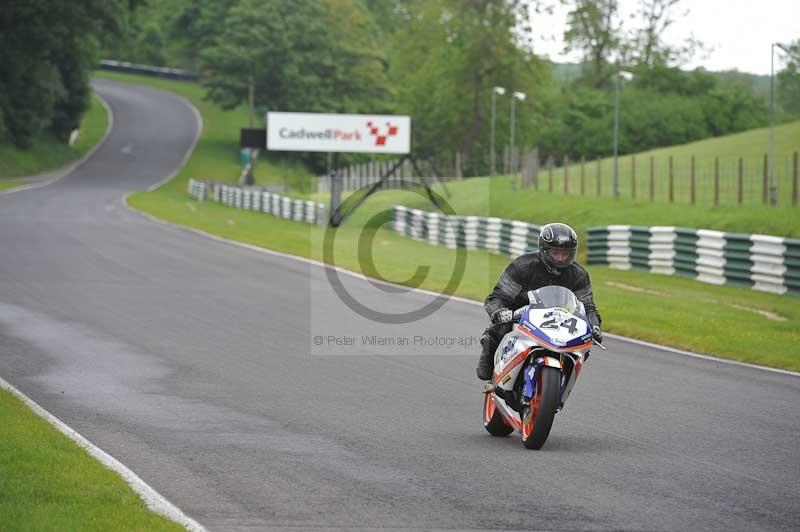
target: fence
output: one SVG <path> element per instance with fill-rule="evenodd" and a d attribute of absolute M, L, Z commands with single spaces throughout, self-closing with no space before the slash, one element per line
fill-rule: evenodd
<path fill-rule="evenodd" d="M 343 191 L 356 190 L 373 184 L 378 181 L 400 162 L 399 160 L 385 160 L 355 164 L 337 169 L 335 174 L 342 176 Z M 462 178 L 463 174 L 461 169 L 462 159 L 461 154 L 457 154 L 452 161 L 441 161 L 437 164 L 430 161 L 417 161 L 417 167 L 424 177 L 447 181 Z M 395 170 L 392 177 L 397 181 L 407 181 L 413 178 L 414 170 L 411 161 L 405 160 Z M 317 187 L 317 193 L 330 193 L 331 176 L 320 176 Z M 390 188 L 402 187 L 402 185 L 395 186 L 390 183 Z"/>
<path fill-rule="evenodd" d="M 271 192 L 262 187 L 248 187 L 216 183 L 211 181 L 205 181 L 189 179 L 188 189 L 190 196 L 199 201 L 209 200 L 240 209 L 267 213 L 291 220 L 321 225 L 327 224 L 327 210 L 323 203 L 294 199 Z"/>
<path fill-rule="evenodd" d="M 768 155 L 754 158 L 695 157 L 691 155 L 686 157 L 623 156 L 618 159 L 618 188 L 620 196 L 655 202 L 719 205 L 769 204 L 774 192 L 777 205 L 798 206 L 798 151 L 791 155 L 777 158 L 774 173 L 774 191 L 770 189 Z M 608 158 L 589 161 L 582 159 L 573 162 L 568 158 L 558 161 L 551 157 L 543 161 L 539 160 L 537 151 L 533 150 L 522 158 L 514 183 L 518 178 L 520 186 L 561 194 L 596 196 L 614 196 L 613 160 Z"/>
<path fill-rule="evenodd" d="M 472 216 L 452 216 L 395 205 L 393 209 L 393 229 L 397 232 L 434 245 L 442 245 L 452 248 L 482 249 L 513 256 L 517 256 L 537 247 L 540 227 L 520 221 Z"/>
<path fill-rule="evenodd" d="M 613 226 L 590 228 L 588 232 L 588 263 L 593 264 L 605 264 L 618 269 L 639 269 L 667 275 L 683 275 L 711 284 L 728 284 L 749 287 L 756 290 L 784 294 L 800 295 L 800 240 L 765 235 L 729 233 L 709 230 L 668 227 Z"/>

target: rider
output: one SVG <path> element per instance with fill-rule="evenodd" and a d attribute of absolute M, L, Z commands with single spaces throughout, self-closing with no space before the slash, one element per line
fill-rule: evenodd
<path fill-rule="evenodd" d="M 584 304 L 587 317 L 592 329 L 592 337 L 602 343 L 601 318 L 593 300 L 592 288 L 588 272 L 575 261 L 578 243 L 577 235 L 571 227 L 562 223 L 552 223 L 544 226 L 540 233 L 538 250 L 521 255 L 505 268 L 493 290 L 486 299 L 484 307 L 490 318 L 493 325 L 486 329 L 481 338 L 482 350 L 476 371 L 479 380 L 488 380 L 492 377 L 494 353 L 502 337 L 512 329 L 513 310 L 528 304 L 527 291 L 550 285 L 563 286 L 573 291 L 578 299 Z"/>

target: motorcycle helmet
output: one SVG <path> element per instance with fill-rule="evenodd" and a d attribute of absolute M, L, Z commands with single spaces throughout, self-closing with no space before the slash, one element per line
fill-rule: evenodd
<path fill-rule="evenodd" d="M 574 262 L 577 252 L 578 241 L 576 232 L 568 225 L 561 223 L 551 223 L 542 227 L 539 238 L 539 249 L 540 255 L 545 266 L 551 273 L 558 274 L 560 270 L 567 268 Z"/>

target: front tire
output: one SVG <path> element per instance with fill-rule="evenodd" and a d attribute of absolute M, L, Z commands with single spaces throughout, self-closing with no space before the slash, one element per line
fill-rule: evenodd
<path fill-rule="evenodd" d="M 514 430 L 504 420 L 502 415 L 498 410 L 494 402 L 494 393 L 484 393 L 484 404 L 483 413 L 484 428 L 493 436 L 502 437 L 507 436 Z"/>
<path fill-rule="evenodd" d="M 561 382 L 561 372 L 556 368 L 544 366 L 540 375 L 540 381 L 537 386 L 536 395 L 532 398 L 530 403 L 524 407 L 522 418 L 522 442 L 526 448 L 537 450 L 542 447 L 549 435 L 557 408 Z"/>

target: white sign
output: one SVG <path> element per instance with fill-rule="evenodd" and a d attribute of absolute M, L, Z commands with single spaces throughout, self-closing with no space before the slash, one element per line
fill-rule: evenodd
<path fill-rule="evenodd" d="M 382 153 L 405 154 L 410 152 L 410 139 L 411 121 L 410 116 L 332 114 L 268 112 L 266 117 L 267 129 L 267 149 L 275 151 L 340 152 L 363 153 Z"/>

